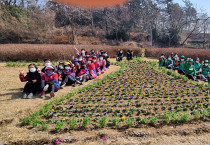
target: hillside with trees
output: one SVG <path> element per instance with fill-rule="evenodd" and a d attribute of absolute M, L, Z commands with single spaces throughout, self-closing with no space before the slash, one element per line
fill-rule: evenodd
<path fill-rule="evenodd" d="M 210 21 L 209 17 L 205 12 L 197 10 L 189 0 L 184 0 L 185 5 L 183 6 L 173 2 L 173 0 L 132 0 L 127 3 L 113 7 L 96 9 L 86 9 L 65 5 L 51 1 L 40 2 L 43 0 L 2 0 L 0 7 L 0 43 L 38 43 L 69 44 L 98 44 L 119 45 L 128 42 L 132 42 L 141 47 L 149 46 L 152 35 L 152 44 L 161 47 L 176 47 L 180 46 L 201 48 L 205 48 L 209 47 L 209 41 Z"/>

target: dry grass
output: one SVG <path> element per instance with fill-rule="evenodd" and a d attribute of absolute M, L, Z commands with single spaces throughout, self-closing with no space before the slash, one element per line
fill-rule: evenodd
<path fill-rule="evenodd" d="M 198 49 L 182 48 L 147 48 L 145 52 L 145 56 L 148 57 L 159 58 L 163 53 L 165 56 L 169 56 L 173 51 L 173 53 L 177 53 L 179 56 L 183 55 L 187 58 L 189 57 L 195 59 L 197 58 L 195 57 L 199 57 L 201 61 L 202 60 L 209 59 L 210 61 L 210 50 L 202 49 Z"/>
<path fill-rule="evenodd" d="M 53 44 L 7 44 L 3 45 L 0 45 L 0 61 L 41 61 L 45 58 L 49 58 L 56 61 L 59 60 L 66 60 L 70 59 L 73 55 L 76 56 L 76 52 L 73 45 L 66 45 L 62 44 L 57 45 Z M 76 45 L 77 49 L 80 50 L 84 48 L 89 51 L 92 49 L 99 50 L 103 49 L 104 50 L 109 54 L 111 58 L 117 57 L 116 56 L 118 49 L 123 49 L 125 53 L 128 49 L 132 48 L 134 51 L 134 55 L 137 56 L 141 56 L 143 52 L 142 48 L 135 47 L 129 46 L 131 47 L 125 46 L 121 46 L 93 45 Z"/>

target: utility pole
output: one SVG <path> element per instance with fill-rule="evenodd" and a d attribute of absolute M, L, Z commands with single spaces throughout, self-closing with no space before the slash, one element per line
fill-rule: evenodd
<path fill-rule="evenodd" d="M 150 44 L 152 49 L 153 45 L 153 39 L 152 26 L 152 22 L 150 26 L 150 32 L 151 30 L 150 34 L 151 32 L 150 37 Z"/>

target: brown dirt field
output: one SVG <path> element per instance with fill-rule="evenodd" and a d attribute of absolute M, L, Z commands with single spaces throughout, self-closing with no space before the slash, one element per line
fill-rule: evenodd
<path fill-rule="evenodd" d="M 157 128 L 147 126 L 143 126 L 140 128 L 135 128 L 120 130 L 110 128 L 104 129 L 89 130 L 73 131 L 65 133 L 59 134 L 49 134 L 46 132 L 40 132 L 33 129 L 29 129 L 25 127 L 20 128 L 18 124 L 23 117 L 28 116 L 30 112 L 38 110 L 41 106 L 50 101 L 51 100 L 41 100 L 38 95 L 35 99 L 21 99 L 21 92 L 23 87 L 25 83 L 21 83 L 18 76 L 19 72 L 18 71 L 22 68 L 26 73 L 27 67 L 5 67 L 5 63 L 0 63 L 0 76 L 2 76 L 0 82 L 0 143 L 8 143 L 9 141 L 16 142 L 20 144 L 30 144 L 30 141 L 37 141 L 36 145 L 37 144 L 43 144 L 42 141 L 46 141 L 50 143 L 54 139 L 59 138 L 70 139 L 74 140 L 73 144 L 78 144 L 76 145 L 85 144 L 91 145 L 100 144 L 146 144 L 144 145 L 155 144 L 161 145 L 166 144 L 172 144 L 176 145 L 185 144 L 193 144 L 197 145 L 210 144 L 210 122 L 206 122 L 200 121 L 182 125 L 174 126 L 176 125 L 170 125 Z M 112 72 L 116 71 L 120 68 L 116 66 L 112 66 L 105 74 L 92 81 L 87 82 L 85 85 L 102 78 Z M 67 87 L 55 94 L 57 97 L 72 91 L 73 87 Z M 102 139 L 103 135 L 108 137 L 104 142 Z"/>

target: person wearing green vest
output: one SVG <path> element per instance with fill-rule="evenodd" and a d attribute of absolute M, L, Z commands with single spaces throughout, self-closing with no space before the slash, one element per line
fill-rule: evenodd
<path fill-rule="evenodd" d="M 160 67 L 164 66 L 165 62 L 165 58 L 164 54 L 161 54 L 161 57 L 159 59 L 159 67 Z"/>
<path fill-rule="evenodd" d="M 195 65 L 196 74 L 199 75 L 201 71 L 200 72 L 201 67 L 200 60 L 197 56 L 197 58 L 195 62 L 193 62 L 194 67 Z"/>
<path fill-rule="evenodd" d="M 166 65 L 164 66 L 168 69 L 173 69 L 173 65 L 174 63 L 171 57 L 170 55 L 166 61 Z"/>
<path fill-rule="evenodd" d="M 188 78 L 193 80 L 196 81 L 196 73 L 195 66 L 193 64 L 193 59 L 189 59 L 189 61 L 186 61 L 185 66 L 185 74 Z"/>
<path fill-rule="evenodd" d="M 209 62 L 210 61 L 206 60 L 204 61 L 204 65 L 202 65 L 201 79 L 205 81 L 206 82 L 208 82 L 208 76 L 210 72 Z"/>
<path fill-rule="evenodd" d="M 183 56 L 182 55 L 179 62 L 178 73 L 185 75 L 185 57 Z"/>

